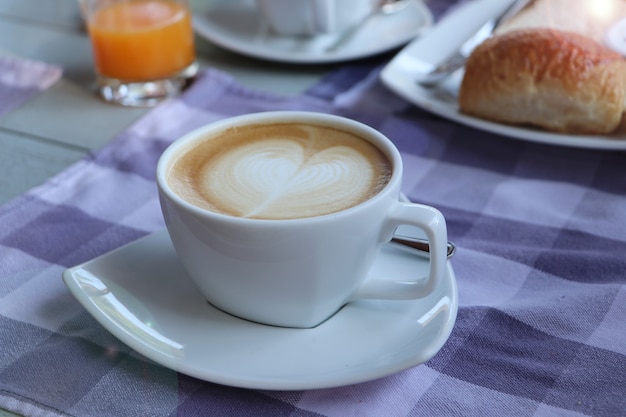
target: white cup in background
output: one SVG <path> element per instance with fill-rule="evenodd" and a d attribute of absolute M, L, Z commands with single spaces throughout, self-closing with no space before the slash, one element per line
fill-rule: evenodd
<path fill-rule="evenodd" d="M 342 31 L 359 22 L 369 14 L 378 3 L 378 0 L 256 0 L 261 16 L 272 30 L 279 35 L 296 36 L 311 36 Z"/>

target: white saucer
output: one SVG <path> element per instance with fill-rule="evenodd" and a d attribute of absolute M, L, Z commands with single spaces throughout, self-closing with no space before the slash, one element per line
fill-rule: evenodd
<path fill-rule="evenodd" d="M 262 325 L 236 318 L 214 308 L 204 300 L 179 263 L 166 231 L 161 231 L 143 238 L 93 260 L 65 271 L 62 277 L 71 292 L 93 317 L 115 336 L 132 348 L 163 366 L 200 379 L 226 385 L 248 388 L 282 390 L 297 390 L 332 387 L 362 382 L 385 376 L 422 363 L 435 355 L 449 337 L 455 321 L 458 307 L 457 287 L 452 267 L 448 264 L 446 277 L 431 295 L 419 301 L 367 301 L 348 304 L 330 319 L 313 329 L 288 329 Z M 427 273 L 427 261 L 389 244 L 373 267 L 398 277 Z"/>
<path fill-rule="evenodd" d="M 390 15 L 378 15 L 371 19 L 345 44 L 333 52 L 325 52 L 325 48 L 331 45 L 339 35 L 333 34 L 314 37 L 286 37 L 272 34 L 261 21 L 253 0 L 233 0 L 220 2 L 206 11 L 197 13 L 194 17 L 194 26 L 198 34 L 221 47 L 249 56 L 275 61 L 295 63 L 329 63 L 361 58 L 381 53 L 398 47 L 413 39 L 433 23 L 433 15 L 421 0 L 412 1 L 409 6 L 400 12 Z"/>

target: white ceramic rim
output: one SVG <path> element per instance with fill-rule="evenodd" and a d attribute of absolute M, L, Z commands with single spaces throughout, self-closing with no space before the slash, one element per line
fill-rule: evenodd
<path fill-rule="evenodd" d="M 402 162 L 400 153 L 390 140 L 384 135 L 375 129 L 361 122 L 341 116 L 326 113 L 302 111 L 269 111 L 248 114 L 226 118 L 200 127 L 184 135 L 173 142 L 162 154 L 157 164 L 156 177 L 158 188 L 169 200 L 180 207 L 201 217 L 216 218 L 226 222 L 265 224 L 280 222 L 318 222 L 351 215 L 352 212 L 364 209 L 384 198 L 394 186 L 399 190 L 402 177 Z M 243 218 L 214 212 L 200 208 L 188 202 L 176 194 L 169 186 L 167 176 L 172 162 L 185 148 L 203 140 L 208 135 L 213 135 L 235 126 L 276 123 L 290 123 L 300 122 L 342 128 L 357 134 L 377 147 L 388 158 L 392 165 L 392 175 L 386 186 L 374 196 L 363 202 L 343 210 L 319 216 L 278 220 L 268 219 Z"/>

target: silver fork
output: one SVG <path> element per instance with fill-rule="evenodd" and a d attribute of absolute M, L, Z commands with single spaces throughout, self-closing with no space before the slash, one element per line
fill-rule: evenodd
<path fill-rule="evenodd" d="M 477 46 L 492 35 L 493 31 L 497 25 L 496 19 L 492 19 L 486 23 L 470 38 L 457 50 L 450 56 L 428 72 L 417 75 L 416 82 L 422 86 L 428 87 L 438 84 L 459 69 L 463 67 L 466 61 L 473 50 Z"/>
<path fill-rule="evenodd" d="M 416 81 L 420 86 L 429 87 L 438 84 L 462 67 L 471 53 L 478 45 L 491 36 L 500 23 L 508 19 L 520 11 L 530 0 L 517 0 L 510 5 L 503 13 L 487 21 L 484 25 L 480 27 L 476 33 L 469 38 L 453 53 L 434 68 L 427 72 L 417 74 Z"/>

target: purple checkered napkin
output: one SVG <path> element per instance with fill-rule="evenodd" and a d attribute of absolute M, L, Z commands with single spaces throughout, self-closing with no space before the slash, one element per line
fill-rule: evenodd
<path fill-rule="evenodd" d="M 49 87 L 61 77 L 62 73 L 62 69 L 56 66 L 41 62 L 29 60 L 18 57 L 4 55 L 0 55 L 0 115 L 7 113 L 16 108 Z"/>
<path fill-rule="evenodd" d="M 399 99 L 378 82 L 378 68 L 359 64 L 337 70 L 300 97 L 281 97 L 243 88 L 224 73 L 207 70 L 183 97 L 158 106 L 102 150 L 64 171 L 52 180 L 0 208 L 0 406 L 31 416 L 172 416 L 236 415 L 395 416 L 620 416 L 626 408 L 626 170 L 626 154 L 554 147 L 505 138 L 458 125 L 424 112 Z M 207 383 L 156 365 L 121 343 L 98 324 L 71 295 L 60 280 L 62 271 L 163 227 L 153 175 L 159 154 L 173 139 L 205 123 L 242 113 L 287 109 L 318 111 L 350 116 L 382 131 L 398 145 L 405 161 L 404 190 L 410 199 L 439 207 L 447 218 L 450 238 L 458 244 L 458 253 L 452 261 L 458 280 L 460 305 L 456 327 L 441 351 L 425 364 L 379 380 L 333 389 L 287 392 L 246 390 Z"/>
<path fill-rule="evenodd" d="M 28 416 L 272 416 L 283 415 L 306 416 L 625 416 L 626 405 L 626 153 L 564 148 L 511 139 L 465 127 L 422 111 L 389 92 L 377 79 L 383 63 L 370 60 L 338 68 L 301 96 L 283 97 L 244 88 L 223 72 L 205 71 L 183 97 L 159 105 L 104 148 L 36 188 L 0 208 L 0 406 Z M 269 391 L 240 389 L 204 382 L 159 366 L 124 345 L 95 321 L 70 294 L 60 278 L 63 271 L 163 227 L 154 180 L 155 163 L 163 149 L 176 138 L 198 126 L 235 115 L 268 110 L 305 110 L 332 113 L 354 118 L 383 132 L 400 148 L 405 164 L 403 191 L 411 200 L 439 207 L 447 219 L 450 237 L 459 248 L 452 261 L 457 277 L 460 304 L 456 325 L 445 347 L 427 363 L 379 380 L 333 389 L 302 391 Z"/>

